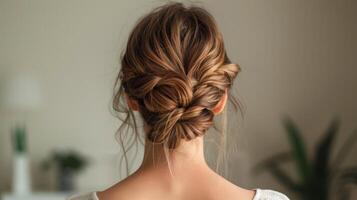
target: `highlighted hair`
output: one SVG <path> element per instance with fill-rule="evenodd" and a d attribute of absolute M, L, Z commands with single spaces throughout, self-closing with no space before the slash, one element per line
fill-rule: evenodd
<path fill-rule="evenodd" d="M 131 134 L 124 130 L 130 127 L 134 129 L 134 142 L 138 137 L 138 128 L 133 112 L 128 108 L 123 94 L 138 102 L 140 114 L 145 123 L 149 125 L 150 129 L 145 135 L 145 141 L 161 145 L 168 150 L 176 149 L 182 140 L 191 140 L 199 136 L 203 136 L 213 124 L 214 114 L 212 110 L 219 101 L 226 90 L 229 91 L 240 69 L 238 65 L 230 62 L 225 49 L 222 35 L 219 30 L 213 17 L 204 9 L 196 6 L 186 7 L 181 3 L 169 3 L 155 9 L 140 20 L 131 32 L 126 48 L 121 57 L 121 69 L 116 81 L 113 105 L 114 110 L 125 115 L 121 126 L 118 131 L 119 137 L 124 153 L 124 157 L 127 161 L 126 155 L 127 150 L 124 146 L 123 138 L 125 134 Z M 229 98 L 237 109 L 238 103 L 229 94 Z"/>

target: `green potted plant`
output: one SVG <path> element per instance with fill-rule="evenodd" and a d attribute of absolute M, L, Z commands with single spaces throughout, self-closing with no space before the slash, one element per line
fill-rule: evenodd
<path fill-rule="evenodd" d="M 301 199 L 308 200 L 327 200 L 333 193 L 337 194 L 338 199 L 346 200 L 349 199 L 349 192 L 347 189 L 349 184 L 357 184 L 357 166 L 343 167 L 343 164 L 357 140 L 357 131 L 353 131 L 348 137 L 341 147 L 337 151 L 334 157 L 332 157 L 332 153 L 338 131 L 339 133 L 340 122 L 337 118 L 332 121 L 323 135 L 316 145 L 313 154 L 313 158 L 308 158 L 307 151 L 301 132 L 290 118 L 285 118 L 283 122 L 290 145 L 290 151 L 279 153 L 259 163 L 255 168 L 256 172 L 260 172 L 266 170 L 270 172 L 276 180 L 280 182 L 284 186 L 291 191 L 297 194 Z M 282 165 L 287 162 L 293 162 L 299 178 L 299 180 L 294 180 L 287 172 L 282 169 Z"/>
<path fill-rule="evenodd" d="M 77 152 L 73 150 L 68 150 L 70 151 L 54 151 L 43 163 L 44 170 L 45 169 L 49 169 L 50 167 L 54 167 L 56 171 L 57 177 L 57 187 L 59 191 L 70 191 L 75 189 L 74 184 L 74 175 L 82 170 L 86 167 L 88 163 L 87 158 L 84 157 L 84 156 Z"/>
<path fill-rule="evenodd" d="M 12 185 L 13 183 L 13 189 L 15 194 L 25 194 L 30 193 L 31 189 L 29 162 L 27 151 L 26 130 L 25 126 L 18 125 L 13 128 L 11 132 L 12 140 L 12 144 L 14 152 L 14 163 L 13 180 Z"/>

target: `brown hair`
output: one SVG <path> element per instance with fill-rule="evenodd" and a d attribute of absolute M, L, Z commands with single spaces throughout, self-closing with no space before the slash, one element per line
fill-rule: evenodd
<path fill-rule="evenodd" d="M 121 57 L 121 69 L 117 78 L 113 105 L 114 111 L 127 114 L 123 119 L 123 123 L 119 129 L 120 141 L 124 147 L 122 139 L 124 132 L 124 126 L 133 128 L 137 139 L 137 125 L 132 111 L 126 105 L 124 96 L 125 92 L 128 97 L 138 102 L 140 113 L 145 123 L 149 125 L 150 129 L 146 135 L 146 141 L 161 144 L 168 149 L 175 149 L 182 140 L 190 140 L 203 135 L 212 126 L 214 115 L 212 110 L 219 101 L 226 90 L 230 89 L 240 69 L 238 65 L 231 63 L 226 53 L 222 36 L 213 17 L 204 9 L 196 6 L 186 7 L 181 3 L 169 3 L 155 9 L 140 20 L 131 32 L 126 48 Z M 230 94 L 228 99 L 233 100 Z M 236 107 L 237 102 L 233 101 Z"/>

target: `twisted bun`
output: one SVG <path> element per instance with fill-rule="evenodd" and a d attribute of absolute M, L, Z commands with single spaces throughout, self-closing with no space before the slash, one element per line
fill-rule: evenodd
<path fill-rule="evenodd" d="M 130 35 L 127 47 L 122 57 L 122 66 L 119 78 L 126 94 L 131 98 L 137 101 L 139 105 L 139 110 L 145 122 L 150 128 L 147 137 L 149 141 L 166 145 L 170 148 L 176 148 L 182 139 L 190 140 L 205 133 L 213 123 L 214 114 L 212 110 L 219 101 L 226 90 L 232 86 L 234 79 L 239 71 L 239 66 L 230 62 L 226 54 L 222 37 L 212 16 L 202 8 L 196 7 L 185 8 L 181 3 L 172 3 L 158 8 L 140 20 Z"/>

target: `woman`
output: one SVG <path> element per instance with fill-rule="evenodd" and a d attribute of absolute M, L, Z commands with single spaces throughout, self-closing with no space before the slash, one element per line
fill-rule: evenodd
<path fill-rule="evenodd" d="M 286 196 L 275 191 L 258 189 L 252 190 L 243 189 L 229 182 L 209 168 L 205 160 L 203 150 L 203 137 L 207 131 L 213 124 L 214 117 L 222 112 L 226 104 L 232 84 L 240 69 L 238 65 L 231 63 L 226 54 L 222 37 L 212 16 L 204 9 L 197 7 L 186 7 L 180 3 L 169 3 L 154 10 L 140 20 L 131 33 L 124 53 L 121 60 L 122 67 L 118 77 L 119 89 L 115 96 L 113 105 L 116 111 L 122 112 L 126 110 L 128 115 L 123 124 L 134 121 L 134 130 L 137 130 L 134 116 L 132 110 L 138 112 L 143 120 L 145 136 L 145 150 L 143 162 L 137 171 L 122 181 L 103 191 L 69 198 L 73 200 L 207 200 L 288 200 Z"/>

